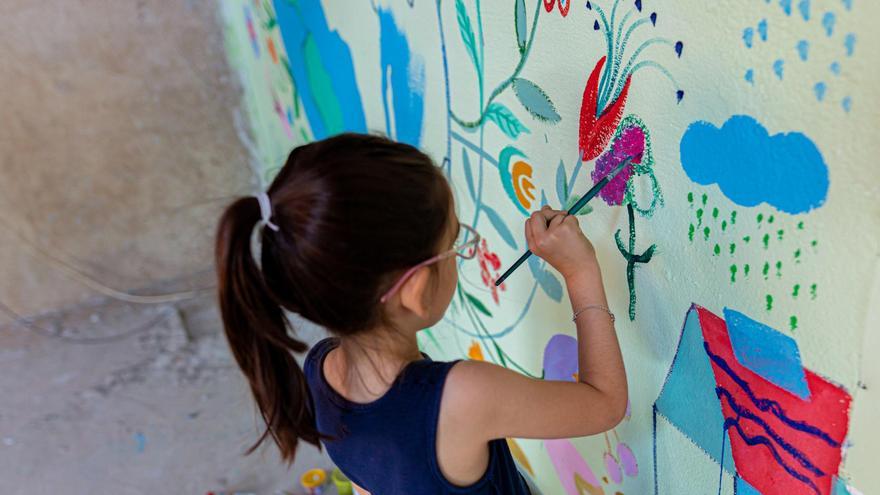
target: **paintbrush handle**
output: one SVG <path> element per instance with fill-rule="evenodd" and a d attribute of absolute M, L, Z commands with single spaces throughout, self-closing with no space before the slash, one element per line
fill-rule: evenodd
<path fill-rule="evenodd" d="M 605 177 L 597 183 L 567 211 L 567 215 L 569 215 L 580 210 L 583 206 L 599 193 L 601 190 L 609 181 L 608 177 Z M 527 250 L 519 259 L 495 281 L 495 285 L 498 286 L 515 270 L 533 254 L 531 250 Z"/>

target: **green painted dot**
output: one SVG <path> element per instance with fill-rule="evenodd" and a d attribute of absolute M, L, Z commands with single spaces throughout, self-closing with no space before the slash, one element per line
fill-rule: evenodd
<path fill-rule="evenodd" d="M 774 223 L 774 216 L 772 215 L 770 215 L 767 220 L 768 224 L 770 224 Z"/>
<path fill-rule="evenodd" d="M 777 231 L 777 234 L 778 240 L 782 241 L 784 236 L 784 230 L 781 229 Z"/>
<path fill-rule="evenodd" d="M 801 286 L 799 284 L 795 284 L 793 287 L 792 297 L 795 298 L 797 298 L 799 294 Z"/>
<path fill-rule="evenodd" d="M 792 315 L 789 320 L 790 326 L 791 331 L 794 331 L 798 329 L 798 319 L 796 316 Z"/>
<path fill-rule="evenodd" d="M 735 210 L 731 212 L 730 221 L 731 224 L 735 224 L 736 222 L 737 213 Z"/>
<path fill-rule="evenodd" d="M 782 267 L 782 261 L 777 261 L 775 266 L 776 268 L 776 276 L 781 279 L 782 275 L 781 271 Z"/>
<path fill-rule="evenodd" d="M 721 225 L 722 231 L 726 231 L 727 225 L 727 221 L 723 219 Z"/>
<path fill-rule="evenodd" d="M 817 298 L 817 284 L 812 284 L 810 288 L 811 299 L 814 300 Z"/>
<path fill-rule="evenodd" d="M 765 262 L 763 266 L 762 273 L 765 279 L 767 279 L 769 275 L 770 266 L 769 262 Z"/>
<path fill-rule="evenodd" d="M 708 240 L 710 236 L 711 231 L 709 227 L 707 226 L 703 228 L 704 239 L 707 240 Z"/>
<path fill-rule="evenodd" d="M 744 276 L 747 278 L 750 272 L 750 266 L 749 264 L 745 264 L 743 268 Z"/>
<path fill-rule="evenodd" d="M 760 224 L 763 222 L 764 216 L 762 213 L 759 213 L 756 219 L 758 224 Z"/>
<path fill-rule="evenodd" d="M 750 236 L 744 236 L 743 239 L 744 242 L 748 244 L 750 242 L 751 238 Z"/>
<path fill-rule="evenodd" d="M 766 309 L 767 311 L 771 311 L 773 307 L 773 296 L 769 294 L 765 295 Z"/>
<path fill-rule="evenodd" d="M 702 196 L 701 201 L 702 199 L 702 204 L 705 206 L 707 204 L 708 198 L 707 194 L 704 193 Z"/>
<path fill-rule="evenodd" d="M 732 255 L 735 253 L 736 249 L 736 245 L 735 243 L 731 243 L 729 246 L 729 251 L 731 256 Z"/>
<path fill-rule="evenodd" d="M 713 219 L 717 219 L 719 215 L 719 210 L 716 206 L 712 211 L 712 215 Z"/>
<path fill-rule="evenodd" d="M 764 248 L 764 249 L 768 249 L 769 245 L 770 236 L 769 233 L 763 236 L 762 241 Z"/>
<path fill-rule="evenodd" d="M 700 226 L 702 222 L 702 217 L 704 213 L 704 211 L 702 208 L 698 208 L 696 211 L 696 217 L 698 221 L 698 226 Z"/>
<path fill-rule="evenodd" d="M 797 228 L 799 230 L 804 230 L 804 223 L 805 222 L 801 221 L 799 223 L 798 221 Z"/>
<path fill-rule="evenodd" d="M 688 235 L 689 241 L 693 242 L 694 237 L 695 233 L 695 227 L 693 224 L 689 224 Z"/>
<path fill-rule="evenodd" d="M 813 240 L 812 242 L 811 240 L 811 247 L 816 248 L 818 244 L 818 242 L 817 240 Z"/>
<path fill-rule="evenodd" d="M 800 248 L 798 248 L 794 253 L 794 258 L 796 261 L 796 263 L 800 263 L 800 259 L 802 252 Z"/>
<path fill-rule="evenodd" d="M 736 276 L 738 269 L 736 265 L 735 264 L 730 266 L 731 279 L 731 283 L 735 283 L 736 281 Z"/>
<path fill-rule="evenodd" d="M 693 192 L 688 192 L 687 199 L 689 203 L 693 203 L 694 199 L 694 197 Z"/>
<path fill-rule="evenodd" d="M 719 244 L 716 243 L 714 246 L 713 251 L 714 255 L 716 256 L 720 255 L 721 249 L 719 245 Z"/>

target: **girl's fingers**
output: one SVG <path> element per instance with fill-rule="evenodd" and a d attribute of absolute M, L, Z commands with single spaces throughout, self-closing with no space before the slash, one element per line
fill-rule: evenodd
<path fill-rule="evenodd" d="M 534 212 L 532 216 L 534 217 L 535 214 L 537 214 L 544 218 L 545 224 L 552 220 L 559 212 L 558 210 L 554 210 L 547 205 L 544 205 L 541 209 Z"/>
<path fill-rule="evenodd" d="M 551 220 L 549 224 L 548 228 L 552 228 L 559 225 L 564 221 L 567 216 L 564 212 L 558 212 Z"/>
<path fill-rule="evenodd" d="M 532 213 L 529 224 L 532 231 L 533 238 L 536 239 L 542 235 L 547 229 L 547 221 L 553 217 L 551 216 L 547 216 L 547 210 L 539 210 Z"/>
<path fill-rule="evenodd" d="M 531 229 L 530 224 L 531 217 L 530 217 L 526 219 L 524 226 L 525 235 L 527 242 L 528 245 L 531 246 L 533 245 L 533 238 Z"/>

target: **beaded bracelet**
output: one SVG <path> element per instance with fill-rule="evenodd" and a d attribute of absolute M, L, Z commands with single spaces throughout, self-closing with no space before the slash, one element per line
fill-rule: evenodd
<path fill-rule="evenodd" d="M 571 321 L 575 321 L 578 316 L 585 311 L 591 309 L 597 309 L 605 311 L 610 317 L 613 324 L 615 320 L 615 316 L 607 307 L 600 305 L 589 305 L 575 312 Z"/>

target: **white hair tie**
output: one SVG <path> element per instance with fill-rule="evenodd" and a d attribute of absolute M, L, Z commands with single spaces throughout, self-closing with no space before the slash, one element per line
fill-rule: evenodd
<path fill-rule="evenodd" d="M 267 193 L 262 191 L 255 195 L 259 203 L 261 214 L 261 223 L 269 227 L 275 231 L 279 231 L 279 227 L 271 221 L 272 212 L 271 209 L 271 202 Z"/>

